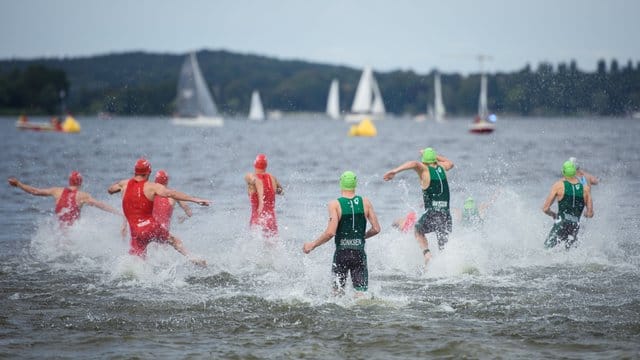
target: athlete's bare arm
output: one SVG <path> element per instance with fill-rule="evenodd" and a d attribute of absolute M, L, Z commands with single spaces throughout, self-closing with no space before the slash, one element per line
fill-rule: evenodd
<path fill-rule="evenodd" d="M 365 234 L 365 239 L 367 239 L 374 236 L 380 232 L 381 228 L 373 207 L 372 203 L 367 198 L 363 198 L 364 206 L 365 216 L 371 225 L 371 227 Z"/>
<path fill-rule="evenodd" d="M 120 181 L 115 183 L 110 186 L 107 190 L 109 194 L 113 194 L 117 193 L 121 191 L 124 193 L 124 190 L 125 192 L 128 181 L 129 180 L 122 180 Z"/>
<path fill-rule="evenodd" d="M 188 217 L 191 217 L 192 215 L 192 211 L 190 207 L 183 201 L 177 201 L 178 204 L 183 210 Z"/>
<path fill-rule="evenodd" d="M 84 192 L 80 192 L 79 195 L 80 198 L 78 202 L 81 204 L 86 204 L 117 215 L 124 216 L 122 213 L 107 204 L 94 199 L 88 193 Z"/>
<path fill-rule="evenodd" d="M 588 186 L 584 186 L 584 198 L 586 207 L 585 216 L 586 217 L 588 218 L 592 218 L 594 214 L 592 199 L 590 191 L 590 186 L 586 185 Z"/>
<path fill-rule="evenodd" d="M 11 186 L 20 188 L 22 190 L 30 194 L 37 196 L 53 196 L 55 197 L 57 193 L 62 193 L 62 188 L 53 187 L 55 188 L 48 188 L 44 189 L 38 188 L 22 183 L 18 179 L 14 177 L 8 178 L 8 182 Z"/>
<path fill-rule="evenodd" d="M 407 161 L 401 165 L 387 172 L 383 175 L 383 179 L 386 181 L 393 179 L 396 174 L 403 171 L 412 169 L 415 170 L 420 176 L 421 170 L 421 163 L 417 161 Z"/>
<path fill-rule="evenodd" d="M 273 180 L 274 178 L 275 186 L 275 191 L 277 195 L 284 195 L 284 191 L 283 188 L 275 176 L 272 175 Z"/>
<path fill-rule="evenodd" d="M 193 197 L 184 193 L 171 189 L 167 188 L 163 185 L 156 183 L 145 183 L 145 192 L 146 194 L 147 185 L 155 194 L 155 195 L 172 198 L 178 201 L 184 201 L 193 202 L 198 204 L 202 206 L 209 206 L 210 204 L 209 200 Z"/>
<path fill-rule="evenodd" d="M 306 242 L 303 246 L 303 251 L 306 255 L 319 246 L 325 243 L 335 236 L 337 229 L 340 216 L 340 206 L 338 200 L 332 200 L 328 205 L 329 219 L 328 224 L 324 232 L 315 240 L 311 242 Z"/>
<path fill-rule="evenodd" d="M 447 158 L 441 155 L 437 155 L 436 159 L 439 165 L 441 166 L 447 171 L 453 168 L 454 166 L 453 162 Z"/>
<path fill-rule="evenodd" d="M 556 213 L 550 209 L 551 206 L 556 199 L 559 195 L 559 187 L 561 187 L 563 182 L 559 181 L 552 185 L 551 189 L 543 205 L 542 210 L 543 212 L 554 219 L 558 218 L 557 217 L 557 213 Z"/>

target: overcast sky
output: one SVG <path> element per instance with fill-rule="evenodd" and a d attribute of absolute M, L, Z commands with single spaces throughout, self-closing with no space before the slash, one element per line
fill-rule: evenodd
<path fill-rule="evenodd" d="M 224 49 L 235 52 L 256 54 L 285 59 L 297 59 L 356 67 L 371 65 L 376 71 L 409 70 L 425 73 L 435 68 L 445 72 L 476 72 L 479 68 L 478 53 L 492 56 L 484 67 L 490 71 L 515 71 L 530 63 L 535 68 L 542 60 L 556 64 L 575 59 L 582 70 L 595 70 L 598 59 L 617 59 L 623 66 L 629 60 L 640 62 L 640 1 L 634 0 L 422 0 L 201 0 L 0 0 L 0 58 L 71 57 L 140 50 L 151 52 L 178 53 L 203 49 Z"/>

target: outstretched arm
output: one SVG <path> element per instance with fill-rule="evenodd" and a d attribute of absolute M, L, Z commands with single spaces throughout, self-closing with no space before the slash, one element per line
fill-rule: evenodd
<path fill-rule="evenodd" d="M 154 186 L 154 190 L 156 194 L 163 197 L 167 197 L 172 198 L 178 201 L 184 201 L 193 202 L 198 204 L 202 206 L 209 206 L 210 202 L 209 200 L 193 197 L 184 193 L 177 191 L 178 190 L 169 189 L 164 186 L 160 184 L 155 183 L 153 184 L 149 184 Z"/>
<path fill-rule="evenodd" d="M 121 191 L 125 188 L 126 184 L 126 180 L 122 180 L 120 181 L 115 183 L 110 186 L 107 190 L 109 194 L 113 194 L 117 193 Z"/>
<path fill-rule="evenodd" d="M 328 206 L 329 216 L 329 221 L 327 226 L 324 232 L 315 240 L 311 242 L 306 242 L 303 246 L 303 252 L 306 254 L 310 253 L 311 251 L 325 243 L 335 236 L 337 230 L 339 218 L 339 214 L 338 210 L 339 204 L 336 199 L 335 201 L 330 202 Z"/>
<path fill-rule="evenodd" d="M 30 194 L 37 196 L 54 196 L 56 188 L 52 188 L 42 189 L 38 188 L 22 183 L 18 179 L 14 177 L 9 177 L 8 182 L 11 186 L 20 188 L 22 190 Z"/>
<path fill-rule="evenodd" d="M 422 164 L 417 161 L 408 161 L 397 167 L 389 171 L 383 175 L 383 180 L 388 181 L 394 178 L 394 176 L 398 173 L 406 170 L 413 169 L 417 172 L 419 172 L 420 166 Z"/>
<path fill-rule="evenodd" d="M 100 201 L 96 200 L 89 195 L 87 195 L 87 197 L 85 201 L 84 202 L 88 205 L 99 208 L 100 209 L 104 211 L 112 213 L 117 215 L 124 216 L 123 214 L 114 208 L 107 204 Z"/>

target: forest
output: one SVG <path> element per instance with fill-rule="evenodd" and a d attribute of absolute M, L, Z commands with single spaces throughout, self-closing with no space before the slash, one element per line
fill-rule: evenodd
<path fill-rule="evenodd" d="M 77 114 L 152 115 L 171 115 L 174 109 L 179 70 L 187 54 L 163 54 L 139 52 L 128 52 L 87 57 L 65 58 L 11 59 L 0 60 L 0 115 L 49 115 L 69 111 Z M 541 63 L 534 66 L 525 63 L 521 70 L 509 73 L 488 73 L 489 110 L 500 115 L 531 116 L 626 116 L 640 111 L 640 61 L 635 64 L 630 60 L 621 65 L 616 59 L 608 61 L 599 60 L 595 72 L 583 72 L 573 60 L 560 64 Z M 362 69 L 343 66 L 282 59 L 223 51 L 202 50 L 197 53 L 199 64 L 219 110 L 227 116 L 244 116 L 248 111 L 252 89 L 259 89 L 265 109 L 287 112 L 324 112 L 331 79 L 340 80 L 340 106 L 343 111 L 349 110 Z M 426 112 L 428 104 L 433 103 L 433 81 L 436 68 L 425 75 L 410 71 L 375 72 L 387 111 L 399 115 L 414 115 Z M 443 98 L 448 114 L 455 117 L 476 113 L 480 83 L 480 73 L 471 74 L 441 73 Z"/>

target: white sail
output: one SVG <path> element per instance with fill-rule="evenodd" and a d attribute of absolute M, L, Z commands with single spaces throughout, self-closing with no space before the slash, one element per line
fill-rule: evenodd
<path fill-rule="evenodd" d="M 344 118 L 348 121 L 360 121 L 364 117 L 370 117 L 373 119 L 382 119 L 386 111 L 380 90 L 376 80 L 375 79 L 371 67 L 365 67 L 357 87 L 353 103 L 351 109 L 352 113 L 348 115 Z"/>
<path fill-rule="evenodd" d="M 433 115 L 436 121 L 443 122 L 446 114 L 446 110 L 443 102 L 440 76 L 437 72 L 434 77 L 434 100 Z"/>
<path fill-rule="evenodd" d="M 482 120 L 486 120 L 489 114 L 488 109 L 488 102 L 487 98 L 488 96 L 487 91 L 488 93 L 487 86 L 487 78 L 484 72 L 481 76 L 481 87 L 479 99 L 478 115 Z"/>
<path fill-rule="evenodd" d="M 352 106 L 351 110 L 355 113 L 365 113 L 371 111 L 372 99 L 372 69 L 369 67 L 365 67 L 362 74 L 357 87 L 356 92 Z"/>
<path fill-rule="evenodd" d="M 333 79 L 331 83 L 329 92 L 327 102 L 326 112 L 328 116 L 334 119 L 338 119 L 340 117 L 339 100 L 339 83 L 337 79 Z"/>
<path fill-rule="evenodd" d="M 263 107 L 259 93 L 256 89 L 252 93 L 250 109 L 249 115 L 248 119 L 256 121 L 261 121 L 265 119 L 265 115 Z"/>
<path fill-rule="evenodd" d="M 220 116 L 219 118 L 217 109 L 201 72 L 195 53 L 191 53 L 185 60 L 182 66 L 177 88 L 176 113 L 174 119 L 174 124 L 197 126 L 222 126 L 223 120 Z"/>
<path fill-rule="evenodd" d="M 376 115 L 385 115 L 386 111 L 382 97 L 379 89 L 378 84 L 372 74 L 371 79 L 373 94 L 373 102 L 371 112 Z"/>

